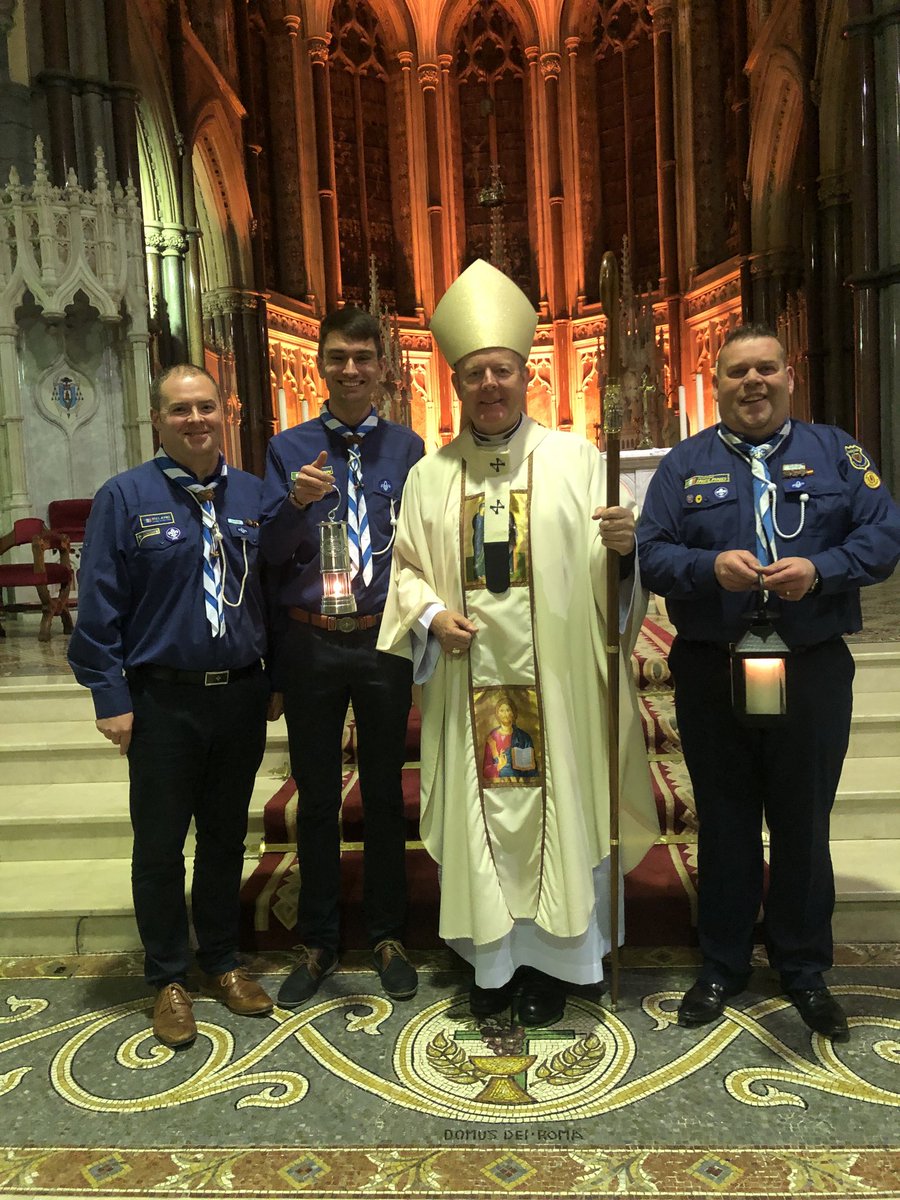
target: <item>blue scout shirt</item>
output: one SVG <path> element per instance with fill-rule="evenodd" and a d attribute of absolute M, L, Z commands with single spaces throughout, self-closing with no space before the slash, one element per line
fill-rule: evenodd
<path fill-rule="evenodd" d="M 772 481 L 778 558 L 803 557 L 812 561 L 821 579 L 821 589 L 798 602 L 782 601 L 770 593 L 767 607 L 783 640 L 791 647 L 813 645 L 862 628 L 859 588 L 888 578 L 900 557 L 900 513 L 868 456 L 849 434 L 837 427 L 793 421 L 791 431 L 779 449 L 767 460 Z M 756 611 L 756 592 L 729 592 L 718 585 L 713 562 L 721 551 L 741 548 L 756 554 L 754 505 L 750 466 L 709 428 L 679 444 L 666 455 L 651 482 L 637 530 L 642 582 L 666 598 L 669 615 L 679 634 L 689 640 L 730 642 L 740 638 Z"/>
<path fill-rule="evenodd" d="M 319 558 L 319 523 L 326 520 L 337 504 L 335 519 L 347 519 L 348 454 L 343 437 L 327 428 L 318 417 L 275 436 L 269 443 L 263 488 L 261 548 L 266 561 L 280 569 L 274 602 L 283 607 L 295 606 L 315 613 L 321 610 L 322 586 Z M 423 440 L 409 428 L 382 420 L 360 440 L 363 484 L 373 553 L 373 580 L 367 587 L 359 576 L 352 583 L 359 616 L 383 612 L 390 578 L 391 553 L 380 553 L 392 542 L 394 521 L 399 515 L 401 494 L 410 469 L 424 454 Z M 289 499 L 293 479 L 305 465 L 314 462 L 322 450 L 327 451 L 326 469 L 332 468 L 339 495 L 335 491 L 301 511 Z"/>
<path fill-rule="evenodd" d="M 203 604 L 201 508 L 186 490 L 170 482 L 152 460 L 112 478 L 98 490 L 86 528 L 79 575 L 78 616 L 67 655 L 78 682 L 91 689 L 98 720 L 130 712 L 132 705 L 124 670 L 150 664 L 197 671 L 237 669 L 260 659 L 266 651 L 265 609 L 257 565 L 261 480 L 231 467 L 216 488 L 214 503 L 226 562 L 225 596 L 232 604 L 238 600 L 244 575 L 244 549 L 249 569 L 240 608 L 225 607 L 226 635 L 214 638 Z"/>

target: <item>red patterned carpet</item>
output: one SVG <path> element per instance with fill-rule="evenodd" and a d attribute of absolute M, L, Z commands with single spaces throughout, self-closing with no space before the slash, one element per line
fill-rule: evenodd
<path fill-rule="evenodd" d="M 696 894 L 696 820 L 690 783 L 680 751 L 667 658 L 672 636 L 658 621 L 645 620 L 632 660 L 660 827 L 658 842 L 625 881 L 626 946 L 692 945 Z M 242 945 L 249 953 L 288 949 L 295 943 L 294 928 L 299 881 L 296 860 L 296 788 L 289 777 L 266 806 L 264 848 L 258 866 L 242 891 Z M 437 868 L 419 842 L 419 717 L 415 709 L 410 720 L 403 788 L 407 823 L 410 912 L 409 946 L 423 951 L 440 946 L 437 932 L 439 899 Z M 342 812 L 342 926 L 346 949 L 362 949 L 366 943 L 361 917 L 363 816 L 355 749 L 355 731 L 351 720 L 346 729 Z"/>

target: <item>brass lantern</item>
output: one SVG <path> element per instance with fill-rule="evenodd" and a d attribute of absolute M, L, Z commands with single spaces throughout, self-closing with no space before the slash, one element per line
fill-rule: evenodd
<path fill-rule="evenodd" d="M 336 615 L 354 613 L 358 610 L 351 588 L 351 565 L 350 561 L 347 522 L 330 520 L 319 523 L 320 535 L 320 562 L 323 581 L 323 595 L 321 607 L 323 614 Z"/>

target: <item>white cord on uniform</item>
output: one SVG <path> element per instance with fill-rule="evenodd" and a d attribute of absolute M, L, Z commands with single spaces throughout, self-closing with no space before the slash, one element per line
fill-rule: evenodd
<path fill-rule="evenodd" d="M 372 550 L 373 557 L 384 554 L 391 550 L 395 540 L 396 535 L 397 519 L 395 504 L 395 500 L 391 497 L 390 502 L 390 522 L 392 530 L 390 539 L 386 547 L 381 550 Z"/>
<path fill-rule="evenodd" d="M 771 512 L 774 530 L 782 540 L 792 540 L 800 534 L 804 526 L 806 505 L 810 498 L 808 492 L 801 493 L 799 497 L 800 507 L 800 519 L 796 530 L 792 533 L 785 533 L 778 525 L 776 510 L 778 491 L 777 485 L 769 482 L 768 487 L 771 497 Z"/>

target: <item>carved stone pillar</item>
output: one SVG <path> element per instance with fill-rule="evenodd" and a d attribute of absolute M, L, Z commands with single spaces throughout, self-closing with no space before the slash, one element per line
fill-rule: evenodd
<path fill-rule="evenodd" d="M 879 412 L 880 364 L 879 297 L 876 276 L 878 264 L 878 160 L 875 94 L 876 86 L 875 50 L 871 0 L 849 0 L 847 33 L 850 42 L 856 77 L 852 94 L 856 103 L 854 143 L 857 149 L 853 173 L 853 269 L 854 319 L 855 431 L 859 439 L 880 459 L 881 430 Z"/>
<path fill-rule="evenodd" d="M 448 279 L 444 251 L 444 216 L 442 182 L 440 162 L 441 148 L 441 135 L 438 106 L 438 88 L 440 73 L 437 64 L 422 64 L 417 71 L 422 92 L 425 116 L 426 159 L 427 167 L 427 204 L 432 273 L 434 284 L 434 294 L 437 302 L 447 289 Z M 453 429 L 449 373 L 438 356 L 438 373 L 441 385 L 440 436 L 444 444 L 453 437 Z"/>
<path fill-rule="evenodd" d="M 235 4 L 235 41 L 240 91 L 247 114 L 244 143 L 244 164 L 251 211 L 254 215 L 251 225 L 250 235 L 255 285 L 259 288 L 268 286 L 270 279 L 268 256 L 263 224 L 260 215 L 263 211 L 263 168 L 261 162 L 263 135 L 260 128 L 263 116 L 253 98 L 257 93 L 254 83 L 254 66 L 251 52 L 249 22 L 247 4 Z"/>
<path fill-rule="evenodd" d="M 580 308 L 584 300 L 584 251 L 585 241 L 583 212 L 581 200 L 581 164 L 578 151 L 579 143 L 578 109 L 579 105 L 578 86 L 578 54 L 581 38 L 573 36 L 566 39 L 565 46 L 568 57 L 566 108 L 567 122 L 571 131 L 571 144 L 574 149 L 572 157 L 572 207 L 574 211 L 574 250 L 571 261 L 572 265 L 577 264 L 574 288 L 576 298 L 576 308 Z"/>
<path fill-rule="evenodd" d="M 803 120 L 800 151 L 803 200 L 803 230 L 804 280 L 808 342 L 807 347 L 807 388 L 812 420 L 822 421 L 824 413 L 824 366 L 821 255 L 818 200 L 818 184 L 820 173 L 820 136 L 818 101 L 815 76 L 817 53 L 816 0 L 802 0 L 800 19 L 801 60 L 803 65 Z"/>
<path fill-rule="evenodd" d="M 332 120 L 328 72 L 328 48 L 329 36 L 312 36 L 306 40 L 312 71 L 312 83 L 316 141 L 317 176 L 322 237 L 325 284 L 325 307 L 327 311 L 333 310 L 341 293 L 341 277 L 336 189 L 333 156 Z"/>
<path fill-rule="evenodd" d="M 529 94 L 531 102 L 532 158 L 535 176 L 534 186 L 536 221 L 536 236 L 535 255 L 538 267 L 541 315 L 546 316 L 550 310 L 549 298 L 552 288 L 552 265 L 550 261 L 552 235 L 548 224 L 547 207 L 545 198 L 548 193 L 546 182 L 546 162 L 542 142 L 542 122 L 540 98 L 541 88 L 540 50 L 537 46 L 528 46 L 524 51 L 529 70 Z"/>
<path fill-rule="evenodd" d="M 70 66 L 65 0 L 41 0 L 41 24 L 44 53 L 44 66 L 37 79 L 46 96 L 50 133 L 50 154 L 52 178 L 56 185 L 63 186 L 69 168 L 78 169 L 73 104 L 73 84 Z"/>
<path fill-rule="evenodd" d="M 189 360 L 188 333 L 185 304 L 185 283 L 184 260 L 188 247 L 184 229 L 166 228 L 159 237 L 161 287 L 162 291 L 160 309 L 165 322 L 165 334 L 161 350 L 166 354 L 161 365 L 168 366 Z"/>
<path fill-rule="evenodd" d="M 654 81 L 656 121 L 656 152 L 661 274 L 659 291 L 666 298 L 669 345 L 670 386 L 674 394 L 682 379 L 681 347 L 681 292 L 678 247 L 678 229 L 672 39 L 673 27 L 673 7 L 670 0 L 654 0 L 651 7 L 653 27 Z"/>
<path fill-rule="evenodd" d="M 415 309 L 417 317 L 422 318 L 424 313 L 425 281 L 427 274 L 427 212 L 423 213 L 419 199 L 425 189 L 421 186 L 420 165 L 418 150 L 416 123 L 414 119 L 414 83 L 412 71 L 414 56 L 410 49 L 398 52 L 397 59 L 401 67 L 403 100 L 406 128 L 408 132 L 410 213 L 410 221 L 412 232 L 411 258 L 415 293 Z"/>
<path fill-rule="evenodd" d="M 298 299 L 304 299 L 307 291 L 307 279 L 304 254 L 300 148 L 301 140 L 298 119 L 301 111 L 299 69 L 299 16 L 286 16 L 275 23 L 268 44 L 268 74 L 271 139 L 274 178 L 283 184 L 274 188 L 272 194 L 274 237 L 279 253 L 274 264 L 275 286 L 281 291 Z"/>
<path fill-rule="evenodd" d="M 752 213 L 747 173 L 749 167 L 750 127 L 750 83 L 744 68 L 748 58 L 748 33 L 746 3 L 739 2 L 733 5 L 733 53 L 732 74 L 735 152 L 739 168 L 745 173 L 736 194 L 736 212 L 738 232 L 738 251 L 741 263 L 740 272 L 742 323 L 749 323 L 753 320 L 750 257 L 752 250 Z"/>
<path fill-rule="evenodd" d="M 238 393 L 241 401 L 241 447 L 243 468 L 260 476 L 264 475 L 266 450 L 269 441 L 276 431 L 276 420 L 273 410 L 268 365 L 267 311 L 265 297 L 257 293 L 244 291 L 235 294 L 228 315 Z"/>

